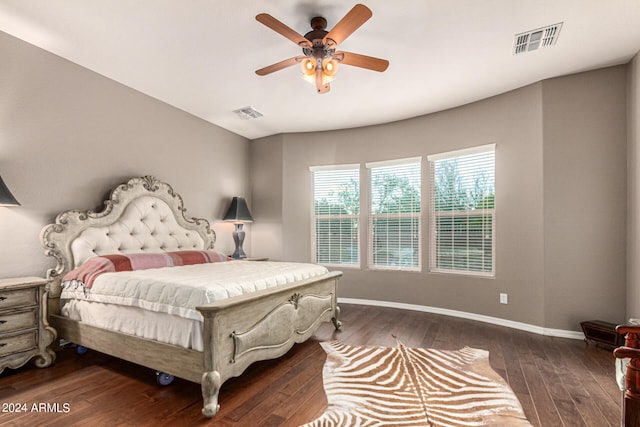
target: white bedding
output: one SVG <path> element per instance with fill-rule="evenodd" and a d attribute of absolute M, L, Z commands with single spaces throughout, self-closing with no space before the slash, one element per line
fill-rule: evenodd
<path fill-rule="evenodd" d="M 325 274 L 328 270 L 320 265 L 297 263 L 273 262 L 233 261 L 111 273 L 105 273 L 97 278 L 90 289 L 85 289 L 76 283 L 64 283 L 61 297 L 61 314 L 73 320 L 77 320 L 89 325 L 142 337 L 200 351 L 203 349 L 202 317 L 195 307 L 211 302 Z"/>
<path fill-rule="evenodd" d="M 198 306 L 223 299 L 322 275 L 328 272 L 325 267 L 306 263 L 233 261 L 182 266 L 101 274 L 94 282 L 91 288 L 87 289 L 75 283 L 63 283 L 61 300 L 74 299 L 135 307 L 195 320 L 202 320 L 201 314 L 195 309 Z"/>
<path fill-rule="evenodd" d="M 139 308 L 74 299 L 64 301 L 60 311 L 62 315 L 73 320 L 81 321 L 85 324 L 101 328 L 124 333 L 199 351 L 203 351 L 203 325 L 202 321 L 173 316 L 166 313 L 153 312 Z"/>

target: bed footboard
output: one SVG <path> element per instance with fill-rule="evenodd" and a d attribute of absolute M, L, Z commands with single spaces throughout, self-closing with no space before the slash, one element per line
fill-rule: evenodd
<path fill-rule="evenodd" d="M 341 275 L 339 271 L 324 276 L 289 285 L 228 299 L 198 307 L 204 318 L 204 372 L 202 378 L 202 390 L 204 403 L 203 414 L 208 417 L 214 416 L 218 411 L 218 394 L 221 386 L 227 379 L 240 375 L 248 366 L 257 361 L 277 358 L 285 353 L 296 343 L 302 342 L 311 337 L 321 323 L 331 321 L 338 330 L 340 325 L 336 294 L 337 282 Z"/>

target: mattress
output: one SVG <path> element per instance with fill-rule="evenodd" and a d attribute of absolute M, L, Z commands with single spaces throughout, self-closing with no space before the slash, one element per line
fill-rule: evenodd
<path fill-rule="evenodd" d="M 202 329 L 202 316 L 195 307 L 224 299 L 324 275 L 329 271 L 321 265 L 303 263 L 275 262 L 230 261 L 214 263 L 105 273 L 97 277 L 89 289 L 75 282 L 63 283 L 61 298 L 61 315 L 94 326 L 197 350 L 203 350 Z"/>
<path fill-rule="evenodd" d="M 62 316 L 96 327 L 128 334 L 199 351 L 203 351 L 203 321 L 189 319 L 164 313 L 159 313 L 135 307 L 124 306 L 83 300 L 67 300 L 62 302 L 61 311 Z"/>

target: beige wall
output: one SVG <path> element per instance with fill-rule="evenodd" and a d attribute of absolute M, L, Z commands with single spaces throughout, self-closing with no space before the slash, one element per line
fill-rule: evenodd
<path fill-rule="evenodd" d="M 635 56 L 629 65 L 628 80 L 628 167 L 629 171 L 628 188 L 628 217 L 627 222 L 628 226 L 627 257 L 627 314 L 628 318 L 640 318 L 640 53 Z"/>
<path fill-rule="evenodd" d="M 357 163 L 420 156 L 496 142 L 496 228 L 496 279 L 490 279 L 428 273 L 427 219 L 424 215 L 422 273 L 373 271 L 367 268 L 346 269 L 340 292 L 341 297 L 421 305 L 485 315 L 553 329 L 579 330 L 579 321 L 597 318 L 617 322 L 624 320 L 625 236 L 625 103 L 626 67 L 622 66 L 546 81 L 462 107 L 400 122 L 352 130 L 284 135 L 255 141 L 250 148 L 266 154 L 271 146 L 282 155 L 282 185 L 262 189 L 261 202 L 253 205 L 258 226 L 262 210 L 274 210 L 272 201 L 282 209 L 282 220 L 271 226 L 275 236 L 282 236 L 283 248 L 272 248 L 256 240 L 253 247 L 263 255 L 280 259 L 310 261 L 310 165 Z M 498 304 L 500 292 L 509 293 L 509 305 Z M 269 167 L 265 163 L 256 163 L 257 170 Z M 423 173 L 423 189 L 427 188 L 427 174 Z M 427 196 L 423 200 L 423 213 L 427 211 Z M 366 260 L 366 247 L 363 243 L 362 259 Z M 595 200 L 603 201 L 598 206 L 590 205 Z"/>
<path fill-rule="evenodd" d="M 131 177 L 149 174 L 169 183 L 183 196 L 188 215 L 206 218 L 213 222 L 221 218 L 232 195 L 249 195 L 249 142 L 245 139 L 12 37 L 0 31 L 0 174 L 23 206 L 15 208 L 0 208 L 0 278 L 27 275 L 43 275 L 53 263 L 44 254 L 39 241 L 39 232 L 44 225 L 53 221 L 59 211 L 72 208 L 99 210 L 108 190 Z M 214 227 L 218 234 L 218 248 L 227 251 L 234 247 L 231 237 L 232 225 L 215 222 Z"/>
<path fill-rule="evenodd" d="M 283 182 L 281 188 L 271 187 L 272 197 L 261 196 L 267 205 L 254 205 L 257 226 L 262 209 L 266 209 L 271 198 L 283 202 L 282 236 L 284 244 L 283 260 L 310 261 L 310 181 L 309 166 L 342 163 L 360 163 L 399 158 L 421 156 L 478 145 L 496 143 L 497 174 L 496 179 L 498 215 L 497 220 L 497 277 L 493 279 L 476 278 L 426 273 L 428 260 L 426 231 L 423 235 L 423 273 L 373 271 L 368 269 L 343 269 L 346 278 L 341 282 L 340 297 L 370 299 L 437 307 L 499 317 L 539 325 L 543 324 L 544 306 L 543 282 L 542 137 L 541 84 L 535 84 L 528 87 L 464 107 L 400 122 L 358 129 L 327 132 L 282 135 L 275 143 L 283 146 Z M 252 144 L 252 149 L 267 150 L 264 146 L 274 144 L 274 140 L 258 140 Z M 510 305 L 499 305 L 499 292 L 507 292 L 510 297 Z M 259 254 L 277 257 L 277 253 L 265 252 Z M 427 209 L 427 197 L 423 197 L 423 210 Z M 427 176 L 425 172 L 422 186 L 426 188 Z M 366 260 L 366 246 L 361 257 Z"/>
<path fill-rule="evenodd" d="M 624 315 L 626 295 L 626 145 L 626 66 L 620 66 L 543 81 L 544 159 L 545 287 L 545 322 L 550 325 L 575 325 L 582 320 L 599 319 L 621 322 L 625 319 Z"/>
<path fill-rule="evenodd" d="M 264 143 L 258 144 L 252 144 L 250 152 L 251 187 L 253 205 L 250 208 L 254 216 L 258 213 L 260 218 L 253 223 L 247 239 L 251 240 L 252 252 L 245 252 L 250 256 L 263 256 L 267 254 L 274 259 L 284 259 L 283 248 L 282 222 L 283 218 L 283 195 L 281 190 L 283 186 L 283 158 L 282 135 L 276 135 L 261 139 Z"/>

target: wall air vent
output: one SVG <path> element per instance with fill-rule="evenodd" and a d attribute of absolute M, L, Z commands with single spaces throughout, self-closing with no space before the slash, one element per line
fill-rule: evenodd
<path fill-rule="evenodd" d="M 554 45 L 558 39 L 559 33 L 563 23 L 559 23 L 550 26 L 515 35 L 514 40 L 514 45 L 513 54 L 516 55 L 540 49 Z"/>
<path fill-rule="evenodd" d="M 245 120 L 253 119 L 258 118 L 263 116 L 264 115 L 252 107 L 248 106 L 249 107 L 244 107 L 237 110 L 232 111 L 238 115 L 240 119 Z"/>

